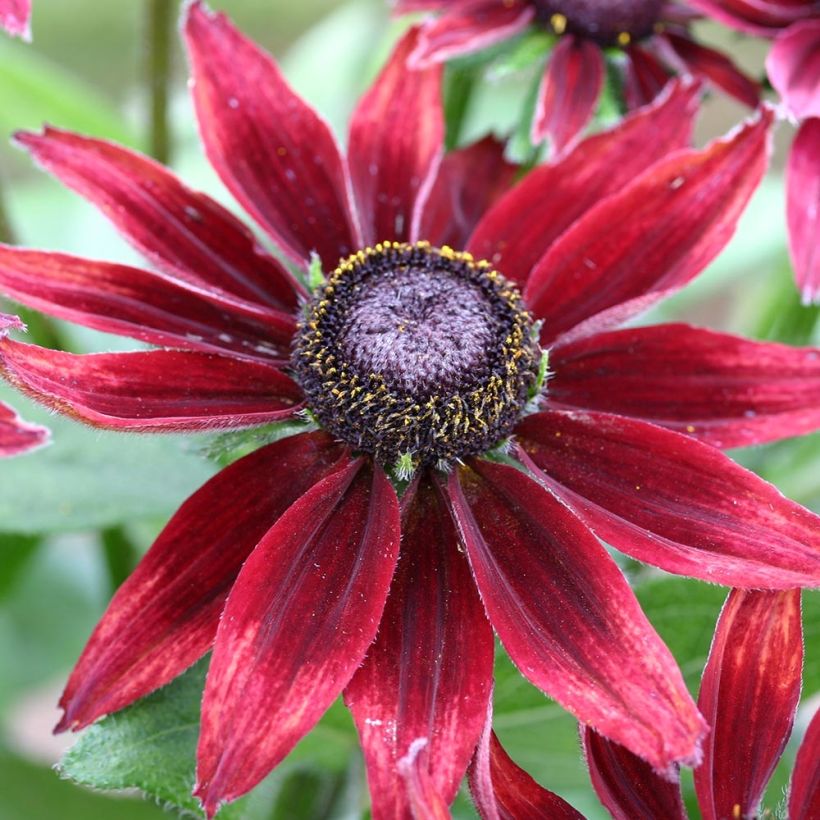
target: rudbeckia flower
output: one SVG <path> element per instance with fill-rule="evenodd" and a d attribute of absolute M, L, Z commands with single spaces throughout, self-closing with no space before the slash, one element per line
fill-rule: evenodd
<path fill-rule="evenodd" d="M 694 41 L 687 24 L 698 15 L 683 4 L 661 0 L 393 0 L 396 12 L 435 11 L 441 14 L 425 24 L 409 63 L 418 67 L 474 52 L 515 36 L 536 25 L 560 37 L 548 61 L 539 89 L 531 137 L 537 144 L 549 137 L 557 154 L 573 144 L 594 113 L 603 88 L 605 72 L 604 49 L 619 49 L 624 59 L 624 98 L 630 109 L 650 102 L 669 80 L 669 70 L 702 76 L 752 108 L 759 102 L 759 86 L 739 70 L 727 56 Z"/>
<path fill-rule="evenodd" d="M 0 26 L 13 35 L 21 37 L 26 40 L 30 39 L 31 0 L 0 0 Z"/>
<path fill-rule="evenodd" d="M 675 82 L 655 103 L 517 183 L 494 143 L 486 141 L 445 156 L 440 67 L 406 71 L 419 31 L 410 29 L 354 112 L 344 155 L 323 120 L 289 88 L 274 61 L 217 14 L 194 1 L 187 8 L 182 29 L 191 58 L 194 103 L 207 155 L 226 185 L 298 271 L 311 271 L 318 287 L 310 292 L 235 217 L 149 159 L 114 145 L 53 129 L 16 137 L 43 167 L 97 205 L 159 271 L 5 246 L 0 253 L 0 290 L 44 312 L 154 344 L 148 351 L 75 355 L 2 339 L 0 367 L 8 380 L 48 404 L 90 424 L 135 431 L 241 428 L 307 416 L 314 427 L 262 447 L 225 468 L 185 502 L 115 596 L 66 685 L 60 729 L 79 729 L 160 687 L 213 648 L 202 706 L 196 791 L 209 815 L 261 781 L 342 692 L 360 733 L 376 818 L 408 815 L 410 801 L 429 797 L 440 814 L 453 799 L 486 724 L 496 632 L 524 676 L 579 717 L 664 772 L 699 761 L 706 724 L 687 692 L 679 670 L 595 532 L 625 553 L 668 570 L 735 586 L 792 587 L 820 583 L 820 520 L 716 449 L 777 439 L 820 427 L 820 359 L 816 350 L 758 343 L 681 324 L 620 330 L 613 327 L 691 281 L 724 246 L 765 168 L 771 115 L 767 112 L 703 150 L 688 149 L 698 89 Z"/>

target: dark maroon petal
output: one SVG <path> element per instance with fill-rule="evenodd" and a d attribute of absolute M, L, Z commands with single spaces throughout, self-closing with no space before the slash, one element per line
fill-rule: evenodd
<path fill-rule="evenodd" d="M 675 762 L 697 763 L 700 756 L 700 739 L 707 728 L 690 698 L 676 663 L 643 614 L 627 582 L 604 548 L 568 507 L 517 469 L 474 459 L 470 468 L 453 472 L 448 485 L 449 501 L 490 621 L 516 665 L 528 679 L 588 724 L 647 759 L 656 768 L 667 772 Z"/>
<path fill-rule="evenodd" d="M 794 348 L 779 344 L 755 342 L 729 335 L 677 324 L 635 328 L 595 335 L 554 349 L 549 360 L 556 373 L 549 383 L 549 396 L 553 403 L 641 418 L 694 436 L 720 448 L 754 445 L 820 429 L 820 350 L 813 348 Z"/>
<path fill-rule="evenodd" d="M 651 103 L 668 83 L 670 78 L 663 66 L 655 55 L 646 50 L 636 46 L 631 46 L 626 52 L 628 57 L 624 80 L 624 95 L 627 106 L 631 111 Z"/>
<path fill-rule="evenodd" d="M 277 244 L 298 263 L 306 265 L 312 252 L 318 252 L 326 269 L 334 269 L 340 258 L 349 255 L 359 244 L 350 208 L 344 164 L 330 127 L 289 87 L 273 59 L 233 27 L 224 15 L 211 12 L 198 0 L 188 6 L 183 28 L 193 72 L 193 96 L 203 141 L 209 158 L 223 181 L 240 203 L 265 228 Z"/>
<path fill-rule="evenodd" d="M 820 119 L 814 118 L 802 123 L 790 151 L 787 170 L 787 216 L 791 259 L 795 270 L 797 284 L 802 296 L 803 302 L 807 304 L 820 301 L 820 161 Z"/>
<path fill-rule="evenodd" d="M 280 264 L 261 249 L 250 231 L 223 207 L 210 198 L 189 188 L 162 166 L 146 157 L 111 143 L 48 127 L 40 134 L 19 132 L 14 139 L 28 150 L 40 165 L 101 210 L 136 248 L 162 270 L 196 285 L 220 289 L 238 297 L 286 311 L 295 307 L 297 284 Z"/>
<path fill-rule="evenodd" d="M 448 245 L 456 249 L 465 247 L 467 240 L 484 213 L 505 193 L 512 187 L 519 167 L 504 159 L 505 144 L 490 135 L 468 146 L 446 154 L 442 162 L 429 196 L 422 211 L 419 237 L 438 247 Z"/>
<path fill-rule="evenodd" d="M 636 756 L 619 744 L 612 742 L 588 727 L 581 727 L 582 741 L 592 784 L 597 796 L 615 820 L 686 820 L 687 816 L 683 804 L 679 785 L 661 778 L 647 762 Z"/>
<path fill-rule="evenodd" d="M 93 425 L 118 429 L 162 431 L 248 426 L 267 423 L 293 416 L 302 392 L 291 379 L 272 366 L 258 362 L 194 351 L 156 350 L 121 353 L 76 355 L 4 339 L 0 341 L 0 373 L 15 386 L 53 408 Z"/>
<path fill-rule="evenodd" d="M 23 249 L 0 244 L 0 292 L 45 313 L 103 331 L 131 337 L 153 344 L 204 350 L 228 351 L 245 357 L 287 362 L 290 355 L 290 341 L 296 326 L 295 318 L 290 314 L 259 306 L 221 292 L 199 287 L 175 278 L 122 265 L 89 260 L 63 254 Z"/>
<path fill-rule="evenodd" d="M 457 548 L 458 537 L 446 507 L 428 478 L 424 477 L 403 517 L 401 554 L 377 638 L 345 691 L 345 700 L 354 716 L 364 751 L 375 819 L 407 817 L 409 810 L 398 765 L 418 739 L 424 742 L 425 752 L 412 756 L 411 773 L 423 763 L 424 773 L 446 805 L 453 802 L 482 730 L 491 690 L 493 659 L 493 637 L 466 560 Z"/>
<path fill-rule="evenodd" d="M 812 719 L 797 754 L 791 781 L 789 800 L 789 820 L 812 820 L 820 815 L 820 710 L 818 710 Z"/>
<path fill-rule="evenodd" d="M 384 69 L 371 88 L 360 101 L 351 119 L 348 152 L 351 179 L 358 207 L 363 243 L 370 246 L 382 241 L 417 240 L 422 207 L 432 184 L 443 153 L 444 121 L 441 94 L 442 68 L 438 66 L 416 71 L 408 71 L 406 62 L 417 41 L 418 29 L 412 28 L 398 43 Z"/>
<path fill-rule="evenodd" d="M 690 281 L 719 253 L 733 234 L 740 215 L 760 181 L 767 165 L 771 113 L 768 109 L 730 137 L 716 141 L 702 151 L 679 151 L 654 165 L 630 185 L 591 209 L 556 241 L 534 269 L 523 293 L 530 309 L 544 324 L 541 341 L 546 344 L 562 336 L 576 338 L 624 321 Z"/>
<path fill-rule="evenodd" d="M 31 8 L 31 0 L 0 0 L 0 26 L 13 35 L 21 37 L 26 40 L 31 40 L 30 26 Z"/>
<path fill-rule="evenodd" d="M 723 53 L 699 44 L 688 36 L 680 35 L 673 32 L 666 32 L 665 37 L 677 54 L 695 74 L 702 75 L 731 96 L 753 109 L 760 103 L 760 86 L 743 72 Z"/>
<path fill-rule="evenodd" d="M 532 129 L 532 139 L 537 145 L 549 136 L 556 154 L 562 154 L 577 141 L 596 109 L 603 85 L 605 69 L 603 54 L 599 46 L 591 40 L 568 36 L 560 39 L 551 56 L 539 89 Z"/>
<path fill-rule="evenodd" d="M 766 60 L 767 73 L 774 87 L 778 92 L 789 110 L 798 118 L 820 117 L 820 18 L 798 23 L 788 28 L 778 36 Z"/>
<path fill-rule="evenodd" d="M 248 558 L 231 591 L 219 627 L 203 699 L 196 791 L 210 818 L 221 802 L 232 800 L 247 791 L 279 763 L 301 737 L 309 731 L 349 681 L 375 637 L 398 556 L 400 527 L 398 499 L 389 481 L 380 468 L 360 459 L 314 486 L 281 517 Z"/>
<path fill-rule="evenodd" d="M 535 12 L 530 3 L 510 2 L 499 2 L 495 0 L 459 0 L 445 5 L 450 6 L 442 16 L 429 22 L 422 27 L 418 43 L 410 58 L 410 67 L 421 67 L 434 62 L 443 62 L 453 57 L 477 51 L 523 32 L 534 18 Z"/>
<path fill-rule="evenodd" d="M 242 565 L 261 538 L 288 507 L 315 484 L 343 465 L 344 449 L 322 432 L 290 437 L 260 449 L 225 468 L 188 499 L 169 522 L 129 579 L 121 586 L 92 635 L 72 673 L 60 703 L 65 712 L 57 730 L 81 729 L 106 713 L 116 711 L 172 680 L 207 651 L 214 639 L 226 597 Z"/>
<path fill-rule="evenodd" d="M 783 496 L 776 488 L 739 466 L 713 446 L 642 421 L 598 413 L 550 411 L 528 416 L 516 428 L 528 461 L 538 472 L 539 479 L 568 502 L 597 535 L 626 554 L 667 571 L 737 587 L 783 588 L 820 585 L 820 518 Z"/>
<path fill-rule="evenodd" d="M 23 421 L 12 408 L 0 401 L 0 458 L 7 458 L 29 452 L 48 443 L 50 436 L 49 429 Z"/>
<path fill-rule="evenodd" d="M 666 93 L 651 107 L 628 116 L 611 130 L 588 138 L 558 162 L 537 168 L 493 206 L 480 222 L 467 247 L 477 258 L 488 260 L 508 278 L 520 286 L 525 284 L 533 267 L 560 235 L 599 200 L 618 192 L 637 175 L 670 152 L 688 145 L 697 108 L 697 85 L 673 82 Z"/>
<path fill-rule="evenodd" d="M 484 729 L 470 769 L 470 787 L 472 796 L 482 820 L 579 820 L 584 820 L 583 816 L 559 796 L 542 787 L 510 758 L 491 728 L 492 709 L 490 704 Z"/>
<path fill-rule="evenodd" d="M 721 613 L 702 680 L 698 705 L 712 727 L 704 745 L 704 762 L 694 772 L 695 787 L 704 820 L 755 816 L 764 791 L 790 735 L 800 695 L 803 654 L 800 590 L 770 591 L 732 590 Z"/>
<path fill-rule="evenodd" d="M 784 28 L 799 20 L 820 15 L 820 2 L 816 0 L 687 0 L 690 5 L 705 12 L 710 16 L 731 27 L 746 33 L 773 36 L 779 29 Z"/>
<path fill-rule="evenodd" d="M 430 771 L 428 744 L 426 738 L 417 738 L 410 746 L 408 753 L 397 762 L 396 766 L 403 781 L 407 799 L 407 808 L 399 814 L 380 814 L 374 806 L 372 816 L 376 820 L 380 817 L 388 818 L 411 817 L 415 820 L 450 820 L 451 816 L 448 804 L 437 789 Z"/>

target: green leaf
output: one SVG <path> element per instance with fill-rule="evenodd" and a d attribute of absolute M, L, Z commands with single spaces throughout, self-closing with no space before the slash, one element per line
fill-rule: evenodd
<path fill-rule="evenodd" d="M 516 41 L 513 48 L 494 60 L 487 72 L 487 76 L 490 81 L 496 81 L 528 69 L 545 58 L 557 40 L 555 36 L 543 30 L 531 29 Z"/>
<path fill-rule="evenodd" d="M 40 542 L 39 538 L 35 536 L 6 533 L 0 533 L 0 600 L 2 600 L 13 587 L 17 579 L 29 561 L 33 556 Z"/>

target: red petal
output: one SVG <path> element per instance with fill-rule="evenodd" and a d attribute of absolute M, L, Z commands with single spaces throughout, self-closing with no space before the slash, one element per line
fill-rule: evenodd
<path fill-rule="evenodd" d="M 796 275 L 797 284 L 805 304 L 820 302 L 820 161 L 820 119 L 810 119 L 801 125 L 790 152 L 787 170 L 787 214 L 790 252 Z"/>
<path fill-rule="evenodd" d="M 673 82 L 666 93 L 650 108 L 631 114 L 611 130 L 588 138 L 559 162 L 537 168 L 498 202 L 479 223 L 467 247 L 478 258 L 488 260 L 510 280 L 522 287 L 538 261 L 561 234 L 598 201 L 618 192 L 638 174 L 670 152 L 689 144 L 697 105 L 697 85 Z"/>
<path fill-rule="evenodd" d="M 691 701 L 673 657 L 649 624 L 623 575 L 598 541 L 563 503 L 515 468 L 474 460 L 470 469 L 453 473 L 448 486 L 449 500 L 490 621 L 516 665 L 529 680 L 590 725 L 644 757 L 662 771 L 678 761 L 698 762 L 705 724 Z"/>
<path fill-rule="evenodd" d="M 186 430 L 263 424 L 293 416 L 302 392 L 291 379 L 276 369 L 263 363 L 193 351 L 156 350 L 122 353 L 76 355 L 4 339 L 0 343 L 0 373 L 18 388 L 56 409 L 96 426 L 136 430 Z"/>
<path fill-rule="evenodd" d="M 820 815 L 820 709 L 815 714 L 807 730 L 802 743 L 798 751 L 792 776 L 789 798 L 789 816 L 791 820 L 812 820 Z"/>
<path fill-rule="evenodd" d="M 579 820 L 584 820 L 583 816 L 564 800 L 541 786 L 511 759 L 491 729 L 492 709 L 490 705 L 484 730 L 470 769 L 470 785 L 472 796 L 482 820 Z"/>
<path fill-rule="evenodd" d="M 428 199 L 423 208 L 419 237 L 438 247 L 448 245 L 454 248 L 463 248 L 479 220 L 499 198 L 511 188 L 518 172 L 518 166 L 504 160 L 505 144 L 490 136 L 468 146 L 446 154 L 443 160 Z"/>
<path fill-rule="evenodd" d="M 698 705 L 713 728 L 704 745 L 704 762 L 694 773 L 696 792 L 704 820 L 734 817 L 755 817 L 762 795 L 790 735 L 800 695 L 803 654 L 800 590 L 787 590 L 783 592 L 732 590 L 719 619 L 708 661 L 704 670 Z"/>
<path fill-rule="evenodd" d="M 671 79 L 663 66 L 654 55 L 644 49 L 634 46 L 625 51 L 628 57 L 624 82 L 624 94 L 628 109 L 633 110 L 652 103 Z"/>
<path fill-rule="evenodd" d="M 84 137 L 49 127 L 42 134 L 18 133 L 15 140 L 29 150 L 40 165 L 82 196 L 97 205 L 130 242 L 158 267 L 195 285 L 221 289 L 239 297 L 287 311 L 295 307 L 298 286 L 284 268 L 260 248 L 250 231 L 224 208 L 208 197 L 184 186 L 179 179 L 153 160 L 111 143 Z"/>
<path fill-rule="evenodd" d="M 31 40 L 30 26 L 31 8 L 31 0 L 0 0 L 0 26 L 13 35 L 21 37 L 26 40 Z"/>
<path fill-rule="evenodd" d="M 46 428 L 23 421 L 12 408 L 0 401 L 0 458 L 4 458 L 19 455 L 30 451 L 47 444 L 51 435 Z"/>
<path fill-rule="evenodd" d="M 313 726 L 350 679 L 375 636 L 398 555 L 400 521 L 398 502 L 390 482 L 381 470 L 359 460 L 313 487 L 278 520 L 247 560 L 231 592 L 220 623 L 203 700 L 198 757 L 198 795 L 210 817 L 222 801 L 233 800 L 257 784 Z"/>
<path fill-rule="evenodd" d="M 420 67 L 435 62 L 444 62 L 454 57 L 483 49 L 523 32 L 534 18 L 535 12 L 529 3 L 503 2 L 496 0 L 457 0 L 451 3 L 439 3 L 447 9 L 442 16 L 425 24 L 421 30 L 418 44 L 410 58 L 410 67 Z"/>
<path fill-rule="evenodd" d="M 557 374 L 549 383 L 549 398 L 558 404 L 609 412 L 640 418 L 688 433 L 715 446 L 725 448 L 753 445 L 820 429 L 820 351 L 813 348 L 794 348 L 779 344 L 755 342 L 734 336 L 677 324 L 626 329 L 592 336 L 554 349 L 550 362 Z"/>
<path fill-rule="evenodd" d="M 410 772 L 422 765 L 416 757 L 424 757 L 423 774 L 446 805 L 453 801 L 482 730 L 491 688 L 493 661 L 493 636 L 464 556 L 457 549 L 458 538 L 449 515 L 435 488 L 424 478 L 403 518 L 402 552 L 377 638 L 344 695 L 355 719 L 365 753 L 374 819 L 406 817 L 409 811 L 397 765 L 418 739 L 425 743 L 424 755 L 414 756 Z"/>
<path fill-rule="evenodd" d="M 351 178 L 358 207 L 364 244 L 369 245 L 388 240 L 417 240 L 421 209 L 432 185 L 443 153 L 444 131 L 443 105 L 441 97 L 442 68 L 438 66 L 418 71 L 407 71 L 406 62 L 417 41 L 418 30 L 414 28 L 407 32 L 394 50 L 386 66 L 371 88 L 360 101 L 351 119 L 348 153 Z"/>
<path fill-rule="evenodd" d="M 291 437 L 259 449 L 218 473 L 181 506 L 128 580 L 121 586 L 91 637 L 70 678 L 60 703 L 65 712 L 57 730 L 82 728 L 104 714 L 116 711 L 170 681 L 205 653 L 212 644 L 226 597 L 244 561 L 271 526 L 294 501 L 340 466 L 345 451 L 323 432 Z"/>
<path fill-rule="evenodd" d="M 401 814 L 378 814 L 374 807 L 373 818 L 384 817 L 412 817 L 416 820 L 449 820 L 451 814 L 448 808 L 448 804 L 437 790 L 433 778 L 430 773 L 429 755 L 426 738 L 418 738 L 411 745 L 407 754 L 397 762 L 397 767 L 405 785 L 409 809 L 404 809 Z"/>
<path fill-rule="evenodd" d="M 774 87 L 779 93 L 789 110 L 798 118 L 820 117 L 820 19 L 803 21 L 791 26 L 778 36 L 766 60 L 767 73 Z"/>
<path fill-rule="evenodd" d="M 688 4 L 704 12 L 722 23 L 745 33 L 772 36 L 779 30 L 798 20 L 820 14 L 820 2 L 816 0 L 688 0 Z"/>
<path fill-rule="evenodd" d="M 728 94 L 752 108 L 756 108 L 760 100 L 760 85 L 743 72 L 723 53 L 701 45 L 689 37 L 668 32 L 664 35 L 677 54 L 694 73 L 705 77 Z"/>
<path fill-rule="evenodd" d="M 538 471 L 538 478 L 569 503 L 598 536 L 626 554 L 670 572 L 737 587 L 783 588 L 820 585 L 820 518 L 783 496 L 776 488 L 734 463 L 717 449 L 680 434 L 644 422 L 607 414 L 552 411 L 526 417 L 516 428 L 527 456 Z"/>
<path fill-rule="evenodd" d="M 605 68 L 604 58 L 599 46 L 591 40 L 569 36 L 560 39 L 551 56 L 539 90 L 532 128 L 532 141 L 537 144 L 550 136 L 556 154 L 562 154 L 578 140 L 582 131 L 595 112 L 603 85 Z"/>
<path fill-rule="evenodd" d="M 228 351 L 238 355 L 270 361 L 288 361 L 290 354 L 290 341 L 297 325 L 292 315 L 257 306 L 226 294 L 203 288 L 163 275 L 113 263 L 98 262 L 58 253 L 45 253 L 0 244 L 0 288 L 7 296 L 51 315 L 103 331 L 128 336 L 153 344 L 204 350 Z"/>
<path fill-rule="evenodd" d="M 647 763 L 616 743 L 610 741 L 588 727 L 582 727 L 582 741 L 592 784 L 598 797 L 615 820 L 686 820 L 687 816 L 683 804 L 679 785 L 662 778 Z"/>
<path fill-rule="evenodd" d="M 198 0 L 189 4 L 183 27 L 193 73 L 193 96 L 203 141 L 210 161 L 238 201 L 265 228 L 277 244 L 298 263 L 306 265 L 312 251 L 319 253 L 326 270 L 335 268 L 340 258 L 349 255 L 359 245 L 350 208 L 344 164 L 330 127 L 289 87 L 273 59 L 233 27 L 224 15 L 211 12 Z"/>
<path fill-rule="evenodd" d="M 689 282 L 719 253 L 733 234 L 740 215 L 766 169 L 772 112 L 767 109 L 753 122 L 744 126 L 731 137 L 716 141 L 702 151 L 681 151 L 660 161 L 623 190 L 596 205 L 563 234 L 540 261 L 528 281 L 524 295 L 532 312 L 545 323 L 542 340 L 545 344 L 565 334 L 584 335 L 621 322 Z"/>

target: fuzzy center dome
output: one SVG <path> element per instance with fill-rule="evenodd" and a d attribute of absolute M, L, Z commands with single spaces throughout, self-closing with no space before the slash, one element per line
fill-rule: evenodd
<path fill-rule="evenodd" d="M 534 339 L 531 319 L 523 307 L 518 291 L 490 266 L 448 248 L 436 249 L 425 243 L 414 244 L 386 243 L 361 251 L 343 262 L 309 305 L 297 337 L 292 362 L 294 373 L 307 395 L 308 406 L 324 427 L 357 450 L 370 453 L 383 465 L 425 466 L 482 453 L 508 435 L 523 409 L 538 372 L 541 354 Z"/>
<path fill-rule="evenodd" d="M 559 34 L 567 31 L 591 38 L 604 45 L 618 43 L 624 44 L 650 35 L 661 14 L 664 0 L 533 0 L 539 16 L 544 20 Z"/>

